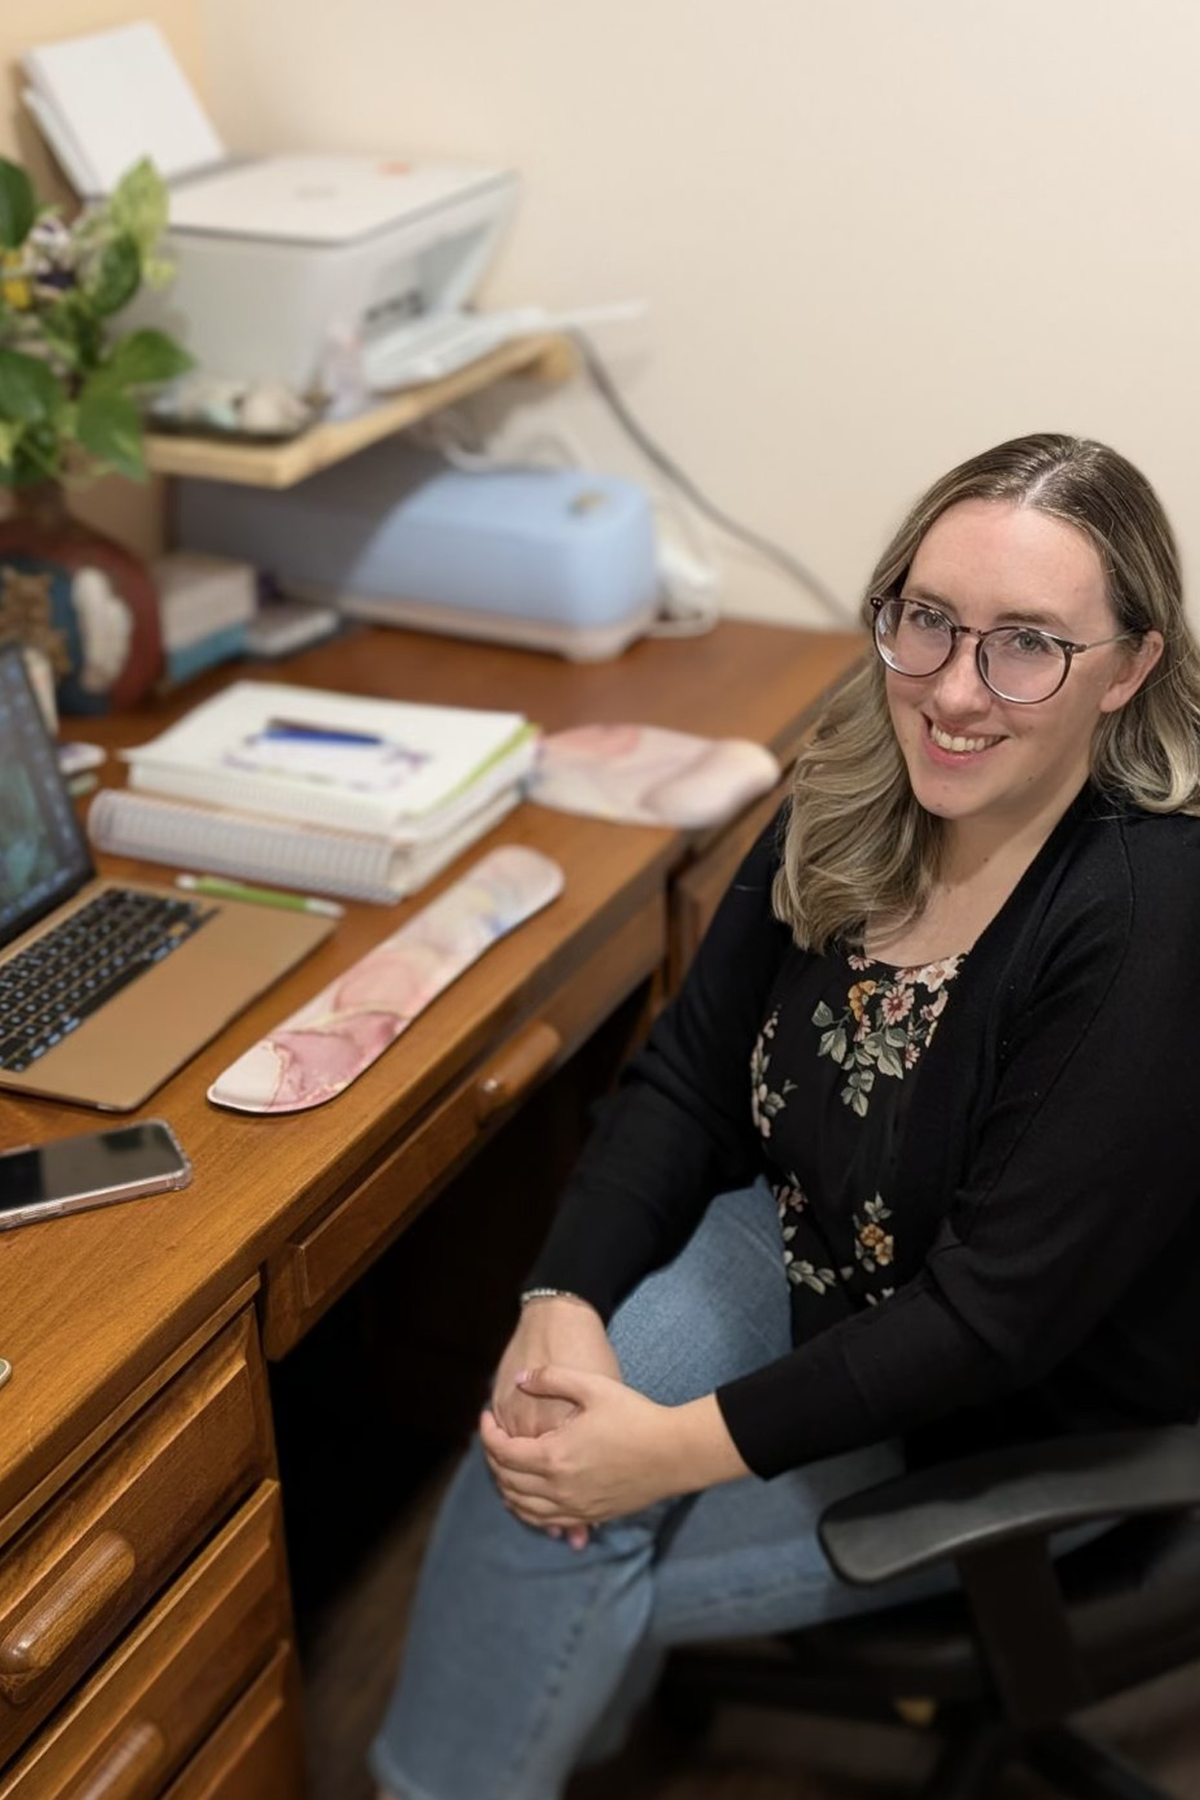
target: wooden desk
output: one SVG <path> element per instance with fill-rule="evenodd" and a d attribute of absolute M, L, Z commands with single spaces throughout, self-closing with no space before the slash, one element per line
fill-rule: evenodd
<path fill-rule="evenodd" d="M 238 1800 L 301 1794 L 297 1690 L 271 1422 L 261 1355 L 281 1356 L 538 1084 L 639 992 L 651 1005 L 665 984 L 676 878 L 692 884 L 676 961 L 739 855 L 750 824 L 691 840 L 676 831 L 611 826 L 524 805 L 486 841 L 523 841 L 557 858 L 567 875 L 562 899 L 492 950 L 337 1101 L 306 1116 L 269 1120 L 219 1113 L 203 1097 L 217 1071 L 403 919 L 405 909 L 352 908 L 334 936 L 157 1094 L 142 1111 L 170 1118 L 196 1167 L 189 1190 L 0 1235 L 0 1350 L 15 1368 L 0 1396 L 0 1800 Z M 262 673 L 367 693 L 522 709 L 550 730 L 575 721 L 630 719 L 757 737 L 790 758 L 822 693 L 860 655 L 860 639 L 728 623 L 704 639 L 644 642 L 617 662 L 575 667 L 538 655 L 367 629 Z M 0 1100 L 0 1144 L 44 1139 L 92 1127 L 98 1116 L 37 1100 Z M 148 736 L 217 681 L 128 720 L 77 723 L 77 734 L 118 743 Z"/>

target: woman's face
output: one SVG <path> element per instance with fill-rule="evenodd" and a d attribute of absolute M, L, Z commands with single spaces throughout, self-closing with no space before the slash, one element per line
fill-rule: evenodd
<path fill-rule="evenodd" d="M 1122 706 L 1140 686 L 1162 651 L 1160 634 L 1150 631 L 1144 639 L 1104 645 L 1074 657 L 1064 685 L 1046 701 L 1021 705 L 1000 699 L 987 688 L 977 670 L 974 638 L 959 638 L 948 665 L 929 677 L 910 677 L 887 670 L 886 685 L 890 713 L 915 796 L 928 811 L 962 829 L 978 822 L 1009 836 L 1032 827 L 1047 834 L 1087 779 L 1092 740 L 1102 716 Z M 959 624 L 982 630 L 1001 624 L 1029 624 L 1076 644 L 1110 638 L 1118 629 L 1098 554 L 1082 532 L 1029 506 L 972 499 L 953 506 L 938 518 L 919 545 L 900 594 L 928 602 Z"/>

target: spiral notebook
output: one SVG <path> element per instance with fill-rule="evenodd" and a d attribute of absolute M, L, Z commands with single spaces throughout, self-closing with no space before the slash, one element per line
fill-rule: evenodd
<path fill-rule="evenodd" d="M 297 888 L 353 900 L 390 904 L 419 890 L 462 852 L 499 822 L 522 798 L 520 786 L 511 783 L 438 835 L 404 845 L 377 834 L 339 831 L 165 799 L 129 790 L 103 790 L 93 798 L 87 820 L 90 840 L 103 851 L 263 884 Z"/>

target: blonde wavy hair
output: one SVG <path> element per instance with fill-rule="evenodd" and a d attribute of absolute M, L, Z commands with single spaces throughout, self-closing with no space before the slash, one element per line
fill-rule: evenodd
<path fill-rule="evenodd" d="M 1200 655 L 1184 611 L 1179 559 L 1171 527 L 1152 487 L 1133 465 L 1102 443 L 1056 434 L 1034 434 L 1006 442 L 961 464 L 937 481 L 915 505 L 879 559 L 861 608 L 865 625 L 871 624 L 870 597 L 900 593 L 918 546 L 935 520 L 964 500 L 995 500 L 1029 506 L 1079 529 L 1095 547 L 1106 573 L 1109 599 L 1119 627 L 1135 635 L 1156 628 L 1165 644 L 1155 672 L 1123 708 L 1102 718 L 1092 744 L 1091 778 L 1102 790 L 1155 812 L 1200 811 Z M 775 912 L 801 947 L 822 950 L 835 941 L 861 946 L 868 919 L 912 922 L 924 906 L 940 860 L 943 826 L 914 797 L 887 710 L 884 668 L 873 654 L 832 699 L 797 762 L 782 862 L 771 894 Z"/>

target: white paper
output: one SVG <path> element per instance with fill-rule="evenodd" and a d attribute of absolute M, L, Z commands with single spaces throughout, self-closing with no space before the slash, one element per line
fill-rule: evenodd
<path fill-rule="evenodd" d="M 148 20 L 107 31 L 32 47 L 22 55 L 23 68 L 40 99 L 39 118 L 48 106 L 58 118 L 60 141 L 73 146 L 72 169 L 87 177 L 87 196 L 110 194 L 122 176 L 143 157 L 150 157 L 165 180 L 221 162 L 226 156 L 225 146 L 157 26 Z"/>

